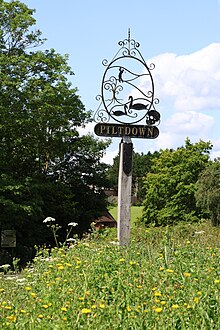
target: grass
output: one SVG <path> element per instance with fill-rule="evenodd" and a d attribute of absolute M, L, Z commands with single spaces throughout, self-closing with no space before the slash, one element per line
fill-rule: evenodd
<path fill-rule="evenodd" d="M 134 227 L 136 222 L 137 222 L 138 218 L 140 218 L 142 215 L 143 206 L 131 206 L 130 211 L 131 209 L 131 215 L 130 213 L 131 219 L 131 228 Z M 117 217 L 118 207 L 116 206 L 112 207 L 110 207 L 109 211 L 111 214 L 115 219 L 117 222 Z"/>
<path fill-rule="evenodd" d="M 127 247 L 120 247 L 111 241 L 117 237 L 114 229 L 105 231 L 100 234 L 97 232 L 67 247 L 39 250 L 34 262 L 20 273 L 0 277 L 0 329 L 38 330 L 57 329 L 61 330 L 76 329 L 92 330 L 145 329 L 220 329 L 220 276 L 219 272 L 220 250 L 220 228 L 213 228 L 207 222 L 199 225 L 191 225 L 181 224 L 172 228 L 156 228 L 148 229 L 134 227 L 131 233 L 131 244 Z"/>

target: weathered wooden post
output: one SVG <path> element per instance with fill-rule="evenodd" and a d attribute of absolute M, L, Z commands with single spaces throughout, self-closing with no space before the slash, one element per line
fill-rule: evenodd
<path fill-rule="evenodd" d="M 130 210 L 131 198 L 132 176 L 132 159 L 133 145 L 130 138 L 123 137 L 123 138 L 120 144 L 120 154 L 119 152 L 120 158 L 119 168 L 118 185 L 118 241 L 121 246 L 129 244 L 130 238 Z"/>
<path fill-rule="evenodd" d="M 94 116 L 94 118 L 97 123 L 94 129 L 95 133 L 99 136 L 123 138 L 120 144 L 120 160 L 118 184 L 118 240 L 120 245 L 128 245 L 130 240 L 130 212 L 132 179 L 132 152 L 133 146 L 130 138 L 137 138 L 154 139 L 159 135 L 159 131 L 156 126 L 160 121 L 160 115 L 155 109 L 155 104 L 159 103 L 158 99 L 154 97 L 154 84 L 151 72 L 154 68 L 154 64 L 147 65 L 138 48 L 140 44 L 130 37 L 130 29 L 128 33 L 128 38 L 118 43 L 121 47 L 111 62 L 103 59 L 103 65 L 107 67 L 103 76 L 101 88 L 101 94 L 97 96 L 97 100 L 101 101 L 99 106 Z M 145 90 L 140 89 L 143 84 L 143 79 L 145 79 Z M 144 125 L 136 125 L 140 122 L 145 120 Z M 110 117 L 114 123 L 109 123 Z"/>

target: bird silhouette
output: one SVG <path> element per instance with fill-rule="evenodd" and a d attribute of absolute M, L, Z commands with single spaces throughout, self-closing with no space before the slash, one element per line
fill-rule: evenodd
<path fill-rule="evenodd" d="M 131 96 L 130 95 L 128 99 L 130 100 L 130 102 L 128 108 L 131 109 L 138 110 L 142 110 L 146 109 L 146 105 L 145 105 L 141 103 L 139 103 L 133 104 L 133 97 Z"/>

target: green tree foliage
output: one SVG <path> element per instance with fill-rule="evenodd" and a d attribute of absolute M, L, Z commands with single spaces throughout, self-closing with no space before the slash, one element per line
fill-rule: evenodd
<path fill-rule="evenodd" d="M 220 223 L 220 162 L 217 158 L 213 163 L 208 166 L 201 174 L 198 180 L 196 185 L 197 189 L 195 195 L 197 203 L 210 217 L 211 221 L 214 226 L 218 226 Z"/>
<path fill-rule="evenodd" d="M 144 186 L 146 190 L 146 194 L 144 202 L 144 209 L 142 221 L 147 225 L 159 226 L 162 225 L 171 225 L 179 222 L 180 221 L 197 221 L 202 209 L 196 206 L 195 193 L 196 185 L 199 175 L 206 167 L 210 162 L 209 157 L 209 153 L 212 147 L 210 142 L 199 141 L 198 143 L 192 144 L 188 138 L 185 142 L 185 147 L 178 148 L 177 150 L 167 149 L 161 152 L 159 157 L 154 159 L 152 168 L 150 173 L 147 174 L 144 182 Z"/>
<path fill-rule="evenodd" d="M 39 30 L 34 30 L 35 20 L 33 16 L 34 11 L 19 1 L 6 1 L 0 0 L 0 145 L 0 229 L 16 229 L 18 233 L 18 243 L 25 239 L 25 244 L 45 242 L 47 233 L 40 224 L 45 217 L 52 216 L 63 226 L 72 221 L 79 221 L 81 230 L 87 228 L 90 222 L 99 211 L 105 208 L 105 200 L 101 192 L 101 188 L 105 183 L 105 165 L 101 163 L 101 158 L 110 141 L 100 142 L 91 136 L 79 137 L 77 128 L 91 120 L 91 114 L 86 111 L 77 93 L 77 89 L 72 87 L 68 79 L 73 73 L 68 65 L 68 56 L 59 54 L 53 49 L 42 51 L 35 49 L 44 43 Z"/>
<path fill-rule="evenodd" d="M 132 165 L 132 179 L 133 193 L 137 193 L 138 203 L 142 202 L 145 195 L 143 184 L 143 179 L 148 172 L 150 171 L 152 163 L 152 159 L 159 156 L 159 152 L 153 152 L 155 153 L 148 152 L 147 154 L 135 152 L 133 152 Z M 107 176 L 108 176 L 109 183 L 111 187 L 117 189 L 118 184 L 119 164 L 119 154 L 114 158 L 113 163 L 113 165 L 109 167 Z"/>

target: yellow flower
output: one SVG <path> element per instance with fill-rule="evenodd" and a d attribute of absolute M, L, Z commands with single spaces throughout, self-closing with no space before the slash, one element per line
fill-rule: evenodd
<path fill-rule="evenodd" d="M 26 313 L 26 311 L 22 309 L 19 311 L 24 314 Z"/>
<path fill-rule="evenodd" d="M 217 279 L 215 280 L 214 281 L 215 284 L 219 284 L 220 282 L 220 280 Z"/>
<path fill-rule="evenodd" d="M 173 309 L 178 309 L 179 307 L 179 305 L 175 304 L 173 305 L 172 306 Z"/>
<path fill-rule="evenodd" d="M 137 288 L 142 288 L 142 286 L 140 285 L 138 285 Z"/>
<path fill-rule="evenodd" d="M 161 313 L 162 312 L 162 308 L 160 307 L 158 307 L 154 309 L 156 311 L 154 312 Z"/>
<path fill-rule="evenodd" d="M 167 269 L 165 270 L 169 273 L 173 273 L 175 271 L 171 269 Z"/>
<path fill-rule="evenodd" d="M 125 262 L 125 260 L 126 259 L 122 258 L 118 261 L 123 262 Z"/>
<path fill-rule="evenodd" d="M 59 265 L 58 270 L 63 270 L 64 268 L 64 266 L 60 266 Z"/>
<path fill-rule="evenodd" d="M 8 316 L 7 317 L 6 316 L 7 320 L 14 322 L 16 322 L 16 317 L 13 315 Z"/>
<path fill-rule="evenodd" d="M 67 308 L 66 307 L 62 307 L 61 310 L 62 311 L 66 312 L 67 310 Z"/>
<path fill-rule="evenodd" d="M 161 292 L 157 292 L 157 291 L 153 294 L 156 296 L 161 296 Z"/>
<path fill-rule="evenodd" d="M 34 298 L 36 298 L 36 293 L 32 292 L 29 294 Z"/>
<path fill-rule="evenodd" d="M 160 267 L 159 271 L 160 269 L 160 271 L 164 270 L 164 267 Z"/>
<path fill-rule="evenodd" d="M 199 298 L 197 297 L 196 298 L 195 296 L 194 301 L 197 305 L 199 301 Z"/>
<path fill-rule="evenodd" d="M 42 316 L 44 315 L 40 314 L 39 313 L 38 318 L 42 319 L 44 317 Z"/>
<path fill-rule="evenodd" d="M 32 288 L 28 286 L 26 287 L 25 288 L 26 291 L 30 291 L 31 289 Z"/>
<path fill-rule="evenodd" d="M 105 308 L 105 304 L 101 303 L 100 305 L 99 303 L 99 307 L 103 309 Z"/>
<path fill-rule="evenodd" d="M 91 309 L 85 308 L 84 308 L 81 310 L 82 314 L 87 314 L 91 313 Z"/>
<path fill-rule="evenodd" d="M 63 317 L 63 321 L 67 321 L 67 317 Z"/>
<path fill-rule="evenodd" d="M 130 306 L 127 306 L 126 308 L 129 313 L 131 310 Z"/>
<path fill-rule="evenodd" d="M 186 277 L 190 277 L 192 275 L 190 273 L 186 272 L 184 272 L 184 276 Z"/>
<path fill-rule="evenodd" d="M 13 308 L 10 306 L 5 306 L 6 311 L 7 310 L 11 310 Z"/>
<path fill-rule="evenodd" d="M 165 305 L 166 303 L 166 301 L 161 301 L 161 303 L 160 301 L 161 305 Z"/>
<path fill-rule="evenodd" d="M 4 292 L 5 290 L 2 288 L 0 288 L 0 293 Z"/>

